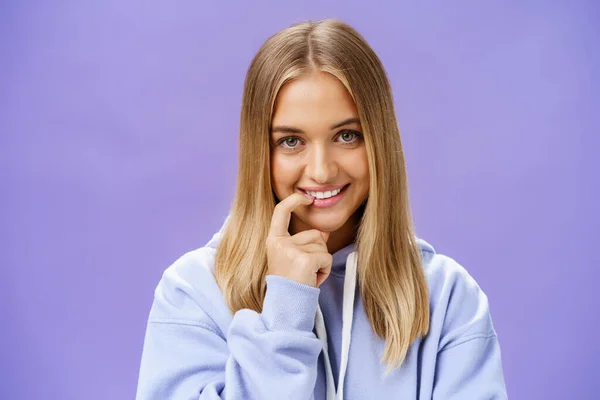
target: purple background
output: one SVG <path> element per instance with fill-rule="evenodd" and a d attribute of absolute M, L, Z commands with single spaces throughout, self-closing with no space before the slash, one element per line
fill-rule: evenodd
<path fill-rule="evenodd" d="M 253 54 L 269 35 L 297 20 L 339 17 L 354 25 L 380 54 L 393 84 L 410 176 L 414 215 L 419 235 L 464 265 L 486 291 L 501 342 L 508 391 L 511 399 L 591 399 L 600 374 L 598 279 L 600 275 L 597 159 L 600 105 L 599 6 L 594 2 L 392 2 L 371 6 L 366 2 L 190 2 L 105 1 L 93 3 L 72 0 L 49 2 L 4 1 L 0 13 L 0 225 L 1 399 L 133 399 L 145 326 L 154 288 L 165 268 L 184 252 L 203 245 L 224 219 L 233 195 L 237 163 L 237 131 L 244 74 Z"/>

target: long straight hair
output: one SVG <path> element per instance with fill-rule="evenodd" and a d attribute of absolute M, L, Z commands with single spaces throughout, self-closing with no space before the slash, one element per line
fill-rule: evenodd
<path fill-rule="evenodd" d="M 214 274 L 230 310 L 251 309 L 261 313 L 266 287 L 267 261 L 265 243 L 276 201 L 271 183 L 269 132 L 276 96 L 284 84 L 297 77 L 317 71 L 330 73 L 342 82 L 352 97 L 357 107 L 366 146 L 370 179 L 368 199 L 361 217 L 356 238 L 359 280 L 362 300 L 373 332 L 386 343 L 382 360 L 390 370 L 401 365 L 411 344 L 429 331 L 429 297 L 420 254 L 415 238 L 409 200 L 407 174 L 398 125 L 396 119 L 391 88 L 383 65 L 373 50 L 357 31 L 341 21 L 328 19 L 317 22 L 306 22 L 295 24 L 275 34 L 264 43 L 252 61 L 245 79 L 240 125 L 239 166 L 235 199 L 216 254 Z"/>

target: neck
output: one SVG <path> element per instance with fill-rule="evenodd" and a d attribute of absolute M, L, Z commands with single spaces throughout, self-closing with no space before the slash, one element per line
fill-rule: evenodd
<path fill-rule="evenodd" d="M 328 250 L 330 254 L 333 254 L 354 242 L 356 238 L 358 222 L 358 218 L 355 216 L 353 216 L 339 229 L 331 233 L 327 242 Z"/>

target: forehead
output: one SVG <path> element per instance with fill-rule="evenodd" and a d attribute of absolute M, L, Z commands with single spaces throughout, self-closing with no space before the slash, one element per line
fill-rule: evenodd
<path fill-rule="evenodd" d="M 334 76 L 325 72 L 317 72 L 293 80 L 285 84 L 281 89 L 276 98 L 272 123 L 274 125 L 282 124 L 295 126 L 326 125 L 334 124 L 342 120 L 358 116 L 356 106 L 350 94 L 342 83 Z"/>

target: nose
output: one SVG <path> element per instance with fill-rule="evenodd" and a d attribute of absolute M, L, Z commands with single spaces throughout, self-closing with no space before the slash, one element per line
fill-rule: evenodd
<path fill-rule="evenodd" d="M 308 162 L 306 168 L 306 172 L 309 178 L 319 184 L 326 184 L 331 182 L 338 172 L 337 164 L 334 159 L 324 146 L 315 146 L 310 153 Z"/>

